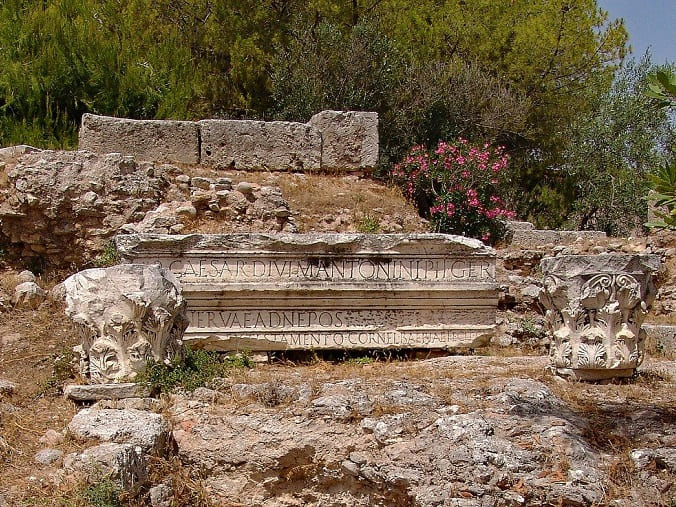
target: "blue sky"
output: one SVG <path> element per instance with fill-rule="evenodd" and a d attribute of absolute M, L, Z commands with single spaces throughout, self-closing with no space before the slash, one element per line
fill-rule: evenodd
<path fill-rule="evenodd" d="M 648 47 L 651 47 L 652 62 L 658 64 L 676 61 L 676 0 L 599 0 L 598 3 L 600 7 L 609 12 L 609 19 L 623 18 L 630 36 L 629 43 L 633 48 L 633 56 L 639 59 Z"/>

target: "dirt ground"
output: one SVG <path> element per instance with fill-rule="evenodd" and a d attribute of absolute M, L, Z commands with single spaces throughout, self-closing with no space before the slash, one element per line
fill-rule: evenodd
<path fill-rule="evenodd" d="M 451 399 L 457 394 L 448 390 L 448 380 L 462 381 L 469 392 L 486 393 L 496 378 L 527 377 L 543 382 L 559 397 L 589 419 L 592 431 L 589 437 L 591 443 L 617 458 L 618 468 L 613 486 L 618 494 L 636 480 L 626 456 L 638 437 L 624 430 L 626 423 L 647 408 L 663 416 L 661 424 L 673 425 L 676 420 L 676 366 L 673 360 L 650 359 L 635 379 L 606 385 L 561 382 L 544 371 L 545 358 L 539 357 L 510 363 L 509 356 L 521 352 L 514 349 L 482 350 L 493 356 L 457 361 L 458 367 L 432 370 L 412 353 L 408 359 L 381 356 L 374 361 L 346 361 L 296 356 L 283 357 L 274 363 L 257 364 L 251 369 L 237 370 L 224 384 L 273 382 L 289 386 L 308 379 L 317 384 L 357 378 L 377 382 L 401 379 L 423 383 L 435 395 Z M 78 478 L 66 476 L 57 468 L 37 464 L 34 458 L 36 452 L 45 447 L 55 447 L 67 454 L 84 446 L 68 438 L 50 444 L 48 430 L 62 432 L 79 407 L 63 398 L 61 389 L 64 383 L 76 381 L 69 366 L 70 350 L 77 340 L 60 304 L 51 302 L 36 310 L 17 310 L 0 313 L 0 377 L 16 383 L 16 392 L 0 400 L 0 499 L 11 500 L 7 505 L 94 505 L 83 496 L 85 485 Z M 170 473 L 183 474 L 186 487 L 192 485 L 191 495 L 200 490 L 199 471 L 177 467 Z M 484 374 L 487 368 L 492 372 L 490 378 Z M 667 475 L 667 481 L 674 481 L 673 475 Z M 426 358 L 427 354 L 419 353 L 418 358 Z M 48 286 L 53 280 L 42 280 Z"/>

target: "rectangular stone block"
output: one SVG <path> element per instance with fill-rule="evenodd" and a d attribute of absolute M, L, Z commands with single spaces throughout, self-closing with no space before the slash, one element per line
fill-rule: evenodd
<path fill-rule="evenodd" d="M 594 240 L 608 237 L 604 231 L 596 231 L 586 230 L 582 231 L 572 230 L 545 230 L 522 228 L 513 228 L 511 234 L 510 245 L 521 247 L 527 249 L 539 248 L 549 244 L 554 245 L 570 245 L 581 239 L 594 241 Z"/>
<path fill-rule="evenodd" d="M 102 154 L 115 152 L 134 156 L 137 160 L 168 163 L 193 164 L 198 164 L 200 160 L 198 123 L 186 121 L 152 120 L 137 120 L 85 114 L 82 119 L 82 123 L 79 133 L 79 149 Z"/>
<path fill-rule="evenodd" d="M 218 169 L 234 168 L 239 169 L 290 170 L 315 170 L 321 168 L 322 134 L 311 125 L 291 122 L 270 122 L 243 120 L 201 120 L 199 124 L 201 135 L 201 151 L 202 163 Z"/>
<path fill-rule="evenodd" d="M 64 396 L 75 401 L 115 400 L 131 398 L 140 398 L 150 396 L 150 391 L 146 386 L 136 383 L 119 383 L 115 384 L 69 384 L 64 387 Z"/>
<path fill-rule="evenodd" d="M 116 237 L 117 248 L 125 262 L 159 263 L 179 277 L 187 303 L 190 322 L 184 340 L 215 350 L 260 350 L 374 348 L 468 348 L 486 344 L 494 329 L 497 304 L 494 251 L 477 240 L 439 234 L 362 235 L 358 234 L 227 234 L 176 236 L 150 235 L 125 235 Z"/>
<path fill-rule="evenodd" d="M 332 170 L 358 170 L 374 167 L 378 161 L 379 142 L 378 127 L 378 114 L 374 112 L 346 111 L 323 111 L 311 117 L 309 124 L 315 127 L 322 133 L 322 168 Z"/>

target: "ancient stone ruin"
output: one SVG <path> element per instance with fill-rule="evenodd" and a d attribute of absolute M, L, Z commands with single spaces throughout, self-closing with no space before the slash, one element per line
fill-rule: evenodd
<path fill-rule="evenodd" d="M 176 166 L 138 161 L 132 156 L 115 153 L 101 155 L 86 151 L 63 152 L 37 150 L 23 155 L 8 173 L 8 188 L 0 190 L 5 199 L 0 206 L 0 236 L 24 259 L 39 258 L 53 266 L 80 265 L 99 254 L 115 235 L 121 232 L 180 233 L 192 219 L 208 217 L 228 220 L 231 230 L 250 229 L 291 232 L 296 230 L 288 203 L 284 200 L 278 187 L 253 185 L 245 182 L 233 185 L 230 178 L 189 177 Z"/>
<path fill-rule="evenodd" d="M 179 285 L 171 273 L 157 266 L 131 265 L 127 264 L 104 268 L 96 268 L 83 271 L 69 277 L 65 282 L 67 314 L 74 322 L 82 344 L 76 349 L 79 355 L 80 373 L 92 383 L 117 382 L 133 378 L 136 374 L 144 370 L 148 360 L 170 363 L 183 356 L 182 338 L 187 322 L 184 312 L 185 304 Z"/>
<path fill-rule="evenodd" d="M 641 325 L 655 295 L 654 279 L 662 256 L 672 273 L 674 246 L 644 238 L 621 241 L 593 231 L 540 231 L 527 222 L 510 223 L 511 237 L 497 251 L 475 240 L 402 228 L 407 234 L 341 234 L 337 224 L 329 233 L 296 234 L 303 216 L 284 199 L 280 172 L 254 180 L 228 168 L 290 170 L 295 182 L 316 178 L 295 172 L 310 169 L 354 171 L 372 166 L 377 161 L 377 114 L 323 111 L 306 123 L 205 120 L 198 122 L 141 121 L 85 116 L 79 152 L 57 152 L 12 148 L 0 208 L 0 230 L 4 243 L 23 260 L 39 256 L 60 267 L 91 266 L 93 256 L 114 236 L 117 250 L 102 262 L 122 262 L 114 267 L 83 270 L 52 288 L 50 278 L 27 271 L 10 273 L 0 294 L 0 311 L 12 312 L 0 334 L 0 395 L 0 428 L 0 457 L 8 459 L 3 480 L 23 457 L 31 493 L 72 490 L 71 478 L 109 479 L 139 501 L 162 507 L 207 497 L 214 505 L 228 505 L 235 499 L 245 505 L 611 505 L 657 505 L 673 490 L 676 436 L 669 412 L 673 404 L 674 362 L 653 354 L 639 371 L 649 339 Z M 219 351 L 247 351 L 230 357 L 193 352 L 225 366 L 194 390 L 185 386 L 157 400 L 158 385 L 138 381 L 149 360 L 173 364 L 184 356 L 183 344 Z M 60 321 L 44 326 L 64 300 L 81 344 L 76 348 L 81 378 L 47 379 L 55 394 L 35 396 L 21 382 L 25 363 L 44 378 L 46 361 L 71 362 L 55 349 L 75 334 Z M 673 282 L 662 287 L 651 316 L 661 347 L 676 342 L 672 317 L 676 294 Z M 463 353 L 442 357 L 416 351 L 417 361 L 373 361 L 373 356 L 397 357 L 396 349 L 439 349 Z M 579 384 L 542 374 L 549 360 L 549 370 L 569 379 L 600 380 L 636 374 L 630 383 Z M 281 366 L 323 350 L 339 350 L 345 362 L 322 361 Z M 486 345 L 515 347 L 541 354 L 515 357 L 472 350 Z M 361 192 L 367 183 L 358 173 L 337 175 L 354 183 L 349 192 Z M 30 425 L 31 413 L 60 405 L 61 411 Z M 20 497 L 0 482 L 0 506 Z M 227 234 L 184 234 L 216 225 Z M 59 397 L 94 405 L 78 411 Z M 301 350 L 311 354 L 248 354 Z M 252 360 L 276 362 L 249 369 Z M 349 216 L 350 209 L 326 211 Z M 28 322 L 40 331 L 27 334 Z M 42 347 L 38 358 L 29 346 Z M 19 430 L 32 432 L 21 441 Z M 622 487 L 609 495 L 613 483 Z"/>
<path fill-rule="evenodd" d="M 605 254 L 601 255 L 562 256 L 546 258 L 540 262 L 545 284 L 540 300 L 546 309 L 546 319 L 554 337 L 550 351 L 553 367 L 558 374 L 585 380 L 597 380 L 615 377 L 631 376 L 644 359 L 645 331 L 640 328 L 656 293 L 653 277 L 659 270 L 660 260 L 654 255 Z"/>
<path fill-rule="evenodd" d="M 123 235 L 115 239 L 122 258 L 128 262 L 150 264 L 159 263 L 179 279 L 188 303 L 189 326 L 185 338 L 198 346 L 221 350 L 355 349 L 384 348 L 470 348 L 486 344 L 494 330 L 497 301 L 494 251 L 477 240 L 440 234 L 402 234 L 380 235 L 336 234 L 226 234 L 181 236 Z"/>
<path fill-rule="evenodd" d="M 183 164 L 202 164 L 219 169 L 310 170 L 324 169 L 349 171 L 373 168 L 378 161 L 378 113 L 347 111 L 323 111 L 313 116 L 308 123 L 274 121 L 270 122 L 247 120 L 204 120 L 197 122 L 157 120 L 136 120 L 84 114 L 79 135 L 79 149 L 102 154 L 115 152 L 133 156 L 139 160 Z"/>

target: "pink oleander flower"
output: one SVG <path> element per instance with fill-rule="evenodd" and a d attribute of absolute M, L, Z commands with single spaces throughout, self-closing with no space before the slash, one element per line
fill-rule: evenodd
<path fill-rule="evenodd" d="M 400 163 L 394 165 L 391 174 L 401 182 L 405 195 L 424 208 L 424 212 L 439 231 L 466 235 L 492 241 L 499 230 L 496 221 L 508 217 L 514 217 L 515 213 L 505 208 L 506 204 L 501 195 L 501 172 L 507 169 L 509 156 L 504 152 L 504 147 L 491 147 L 489 143 L 474 144 L 462 138 L 451 142 L 441 141 L 433 148 L 427 149 L 420 145 L 413 147 Z"/>

